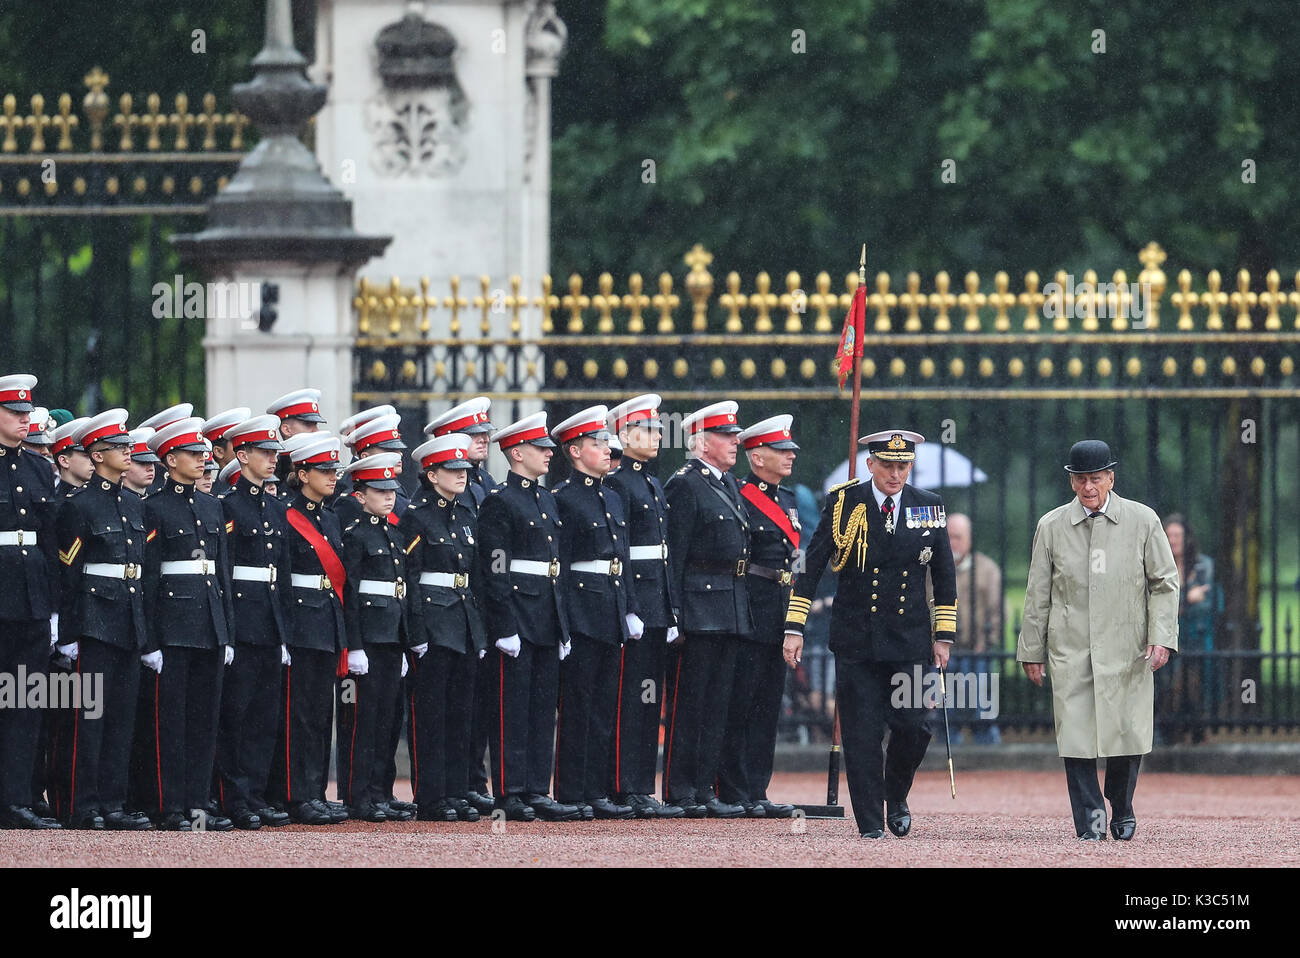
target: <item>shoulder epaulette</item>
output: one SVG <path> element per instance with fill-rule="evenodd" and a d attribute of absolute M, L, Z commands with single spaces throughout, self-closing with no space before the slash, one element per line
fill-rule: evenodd
<path fill-rule="evenodd" d="M 828 494 L 857 484 L 861 480 L 858 478 L 854 478 L 842 483 L 840 483 L 832 487 L 828 492 Z"/>

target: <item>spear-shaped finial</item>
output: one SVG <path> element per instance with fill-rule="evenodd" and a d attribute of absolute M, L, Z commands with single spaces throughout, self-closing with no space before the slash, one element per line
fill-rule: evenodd
<path fill-rule="evenodd" d="M 866 281 L 866 246 L 864 242 L 861 251 L 859 275 L 860 283 L 865 285 Z"/>

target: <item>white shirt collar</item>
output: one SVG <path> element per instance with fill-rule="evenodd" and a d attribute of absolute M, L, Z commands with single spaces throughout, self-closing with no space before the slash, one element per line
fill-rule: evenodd
<path fill-rule="evenodd" d="M 871 483 L 871 488 L 878 507 L 883 513 L 883 507 L 887 494 L 881 491 L 875 484 L 873 479 Z M 896 513 L 899 506 L 899 501 L 901 498 L 901 489 L 898 494 L 893 496 L 895 509 Z"/>
<path fill-rule="evenodd" d="M 1106 514 L 1111 496 L 1111 492 L 1108 492 L 1107 497 L 1097 511 L 1104 515 Z M 1084 506 L 1086 512 L 1090 515 L 1092 513 Z"/>

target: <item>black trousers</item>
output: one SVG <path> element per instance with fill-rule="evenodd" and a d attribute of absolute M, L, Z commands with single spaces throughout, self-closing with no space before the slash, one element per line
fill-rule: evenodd
<path fill-rule="evenodd" d="M 413 755 L 412 730 L 407 723 L 407 716 L 412 678 L 408 675 L 399 679 L 399 684 L 393 705 L 394 713 L 391 725 L 389 741 L 384 748 L 384 765 L 379 788 L 384 792 L 385 800 L 395 796 L 394 790 L 397 773 L 397 753 L 403 733 L 406 732 L 408 755 Z M 414 786 L 414 775 L 412 771 L 412 781 Z"/>
<path fill-rule="evenodd" d="M 560 691 L 557 711 L 554 795 L 557 801 L 568 803 L 588 802 L 609 796 L 612 762 L 613 732 L 617 719 L 621 646 L 576 634 L 572 637 L 572 651 L 560 665 Z"/>
<path fill-rule="evenodd" d="M 434 805 L 447 798 L 464 796 L 470 786 L 470 757 L 471 714 L 478 660 L 476 650 L 461 653 L 431 644 L 424 656 L 414 660 L 408 677 L 411 690 L 408 721 L 412 730 L 412 776 L 417 804 Z"/>
<path fill-rule="evenodd" d="M 71 785 L 69 781 L 70 765 L 64 761 L 65 752 L 71 747 L 67 744 L 74 732 L 75 710 L 70 708 L 51 708 L 46 709 L 43 725 L 43 734 L 46 741 L 44 754 L 45 778 L 45 788 L 54 818 L 64 819 L 68 817 Z M 70 673 L 67 669 L 51 663 L 50 674 L 53 680 Z M 132 701 L 128 706 L 127 720 L 134 732 L 136 703 Z M 139 675 L 139 662 L 137 654 L 132 666 L 136 673 L 135 685 L 138 695 Z M 75 662 L 71 671 L 77 670 Z M 42 761 L 38 755 L 38 765 Z"/>
<path fill-rule="evenodd" d="M 206 809 L 210 796 L 215 755 L 224 667 L 224 647 L 205 649 L 166 646 L 163 650 L 163 667 L 160 673 L 148 670 L 142 674 L 143 695 L 151 705 L 143 727 L 136 730 L 145 754 L 154 756 L 144 810 L 152 815 L 189 814 L 195 809 Z"/>
<path fill-rule="evenodd" d="M 470 789 L 487 795 L 489 776 L 488 767 L 490 760 L 487 754 L 488 750 L 489 733 L 492 723 L 495 698 L 493 680 L 495 673 L 491 665 L 491 654 L 473 663 L 474 683 L 471 706 L 470 763 Z"/>
<path fill-rule="evenodd" d="M 558 651 L 555 646 L 543 647 L 522 640 L 520 654 L 513 658 L 492 647 L 484 660 L 495 675 L 495 688 L 491 690 L 496 721 L 488 723 L 493 793 L 499 800 L 508 795 L 548 794 L 552 776 L 559 675 Z"/>
<path fill-rule="evenodd" d="M 94 709 L 68 710 L 70 720 L 65 734 L 61 735 L 54 757 L 54 780 L 67 785 L 60 792 L 56 814 L 65 820 L 99 811 L 120 811 L 125 806 L 140 673 L 139 652 L 109 645 L 93 638 L 82 637 L 78 640 L 80 652 L 72 673 L 83 683 L 93 681 L 98 699 Z M 86 698 L 87 686 L 82 684 L 83 703 L 90 704 Z"/>
<path fill-rule="evenodd" d="M 714 797 L 722 748 L 735 673 L 736 659 L 742 639 L 734 635 L 719 633 L 689 633 L 685 636 L 675 684 L 675 692 L 666 741 L 664 787 L 666 799 L 675 804 L 705 802 Z"/>
<path fill-rule="evenodd" d="M 620 654 L 618 702 L 612 765 L 612 792 L 617 795 L 654 794 L 659 746 L 660 721 L 665 691 L 666 628 L 647 628 L 641 639 L 625 643 Z"/>
<path fill-rule="evenodd" d="M 368 671 L 363 675 L 350 674 L 339 683 L 337 710 L 337 755 L 336 764 L 339 800 L 348 806 L 361 807 L 386 801 L 389 797 L 386 775 L 393 723 L 396 717 L 392 706 L 401 688 L 401 664 L 404 651 L 400 644 L 367 645 Z"/>
<path fill-rule="evenodd" d="M 900 672 L 910 676 L 915 662 L 844 661 L 836 656 L 836 690 L 840 719 L 846 776 L 853 810 L 860 833 L 884 828 L 883 802 L 906 800 L 917 768 L 923 760 L 931 734 L 925 727 L 926 708 L 910 706 L 911 699 L 902 707 L 896 708 L 891 705 L 891 677 Z M 890 728 L 890 740 L 882 762 L 881 750 L 885 727 Z"/>
<path fill-rule="evenodd" d="M 40 733 L 44 718 L 42 708 L 0 708 L 0 804 L 26 807 L 32 804 L 32 782 L 38 757 Z M 49 672 L 49 619 L 33 620 L 0 620 L 0 673 L 11 675 L 17 684 L 20 669 L 28 676 Z M 20 694 L 25 694 L 25 689 L 19 689 Z"/>
<path fill-rule="evenodd" d="M 282 687 L 282 649 L 278 644 L 269 646 L 238 645 L 233 663 L 226 669 L 222 698 L 216 759 L 219 804 L 227 814 L 267 807 L 267 788 L 280 720 Z"/>
<path fill-rule="evenodd" d="M 719 796 L 726 802 L 749 804 L 768 798 L 766 792 L 772 776 L 777 730 L 788 669 L 782 655 L 782 644 L 741 642 L 737 656 L 736 671 L 719 776 L 720 782 Z"/>
<path fill-rule="evenodd" d="M 280 806 L 322 798 L 329 769 L 329 747 L 322 750 L 321 743 L 330 741 L 338 657 L 336 653 L 302 648 L 290 648 L 291 665 L 282 669 L 282 702 L 277 723 L 277 739 L 268 786 L 268 799 Z"/>
<path fill-rule="evenodd" d="M 1079 837 L 1090 831 L 1105 834 L 1107 820 L 1102 797 L 1111 802 L 1111 821 L 1133 816 L 1132 804 L 1142 755 L 1128 756 L 1112 756 L 1105 759 L 1105 789 L 1099 788 L 1096 759 L 1088 758 L 1064 758 L 1068 789 L 1076 832 Z"/>

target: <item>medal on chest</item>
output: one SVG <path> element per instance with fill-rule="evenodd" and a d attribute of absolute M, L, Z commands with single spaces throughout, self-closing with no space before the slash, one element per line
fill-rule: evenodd
<path fill-rule="evenodd" d="M 904 511 L 906 525 L 909 529 L 918 528 L 937 528 L 946 527 L 946 515 L 943 506 L 922 506 L 918 507 L 906 507 Z"/>

